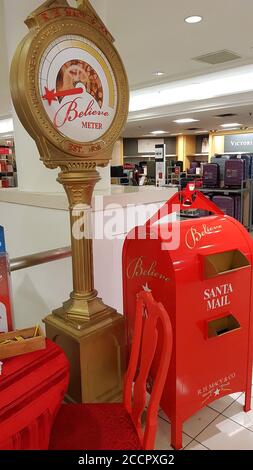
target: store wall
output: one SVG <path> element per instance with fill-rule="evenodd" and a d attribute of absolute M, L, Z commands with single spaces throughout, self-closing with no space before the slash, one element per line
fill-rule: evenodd
<path fill-rule="evenodd" d="M 18 257 L 46 250 L 70 245 L 70 237 L 68 211 L 53 210 L 6 203 L 0 203 L 1 225 L 5 227 L 5 232 L 7 248 L 10 258 Z M 12 273 L 12 285 L 14 304 L 14 310 L 15 314 L 14 319 L 15 327 L 19 328 L 38 323 L 47 314 L 54 308 L 60 305 L 66 296 L 71 290 L 72 285 L 71 274 L 71 258 L 52 263 L 46 264 Z"/>
<path fill-rule="evenodd" d="M 128 138 L 124 138 L 123 141 L 123 150 L 124 156 L 141 156 L 145 155 L 145 153 L 148 155 L 152 154 L 155 155 L 155 152 L 149 152 L 139 153 L 138 146 L 138 142 L 141 141 L 146 140 L 148 139 Z M 175 136 L 170 138 L 158 139 L 151 138 L 150 141 L 155 142 L 157 139 L 157 143 L 159 143 L 163 141 L 165 145 L 165 151 L 166 155 L 176 154 L 176 140 Z"/>
<path fill-rule="evenodd" d="M 10 115 L 11 111 L 12 111 L 11 106 L 11 100 L 8 83 L 8 64 L 6 52 L 6 47 L 5 28 L 3 12 L 3 2 L 4 1 L 0 0 L 0 65 L 1 63 L 0 70 L 0 118 L 5 116 Z"/>

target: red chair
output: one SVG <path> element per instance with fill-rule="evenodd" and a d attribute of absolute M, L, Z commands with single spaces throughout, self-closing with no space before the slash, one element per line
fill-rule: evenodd
<path fill-rule="evenodd" d="M 54 424 L 50 441 L 50 450 L 130 450 L 141 449 L 150 450 L 154 448 L 157 425 L 157 417 L 160 400 L 168 371 L 172 349 L 172 328 L 168 314 L 162 304 L 155 301 L 151 292 L 142 291 L 137 297 L 137 303 L 135 325 L 133 335 L 132 349 L 124 387 L 124 403 L 86 404 L 68 404 L 62 405 Z M 146 385 L 153 359 L 156 354 L 159 359 L 159 365 L 153 385 L 147 410 L 145 430 L 142 432 L 142 417 L 146 404 Z"/>

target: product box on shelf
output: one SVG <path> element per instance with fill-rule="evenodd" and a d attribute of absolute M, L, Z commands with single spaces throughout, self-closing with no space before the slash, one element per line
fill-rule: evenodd
<path fill-rule="evenodd" d="M 5 241 L 4 230 L 2 226 L 0 226 L 0 254 L 6 252 Z"/>
<path fill-rule="evenodd" d="M 3 227 L 0 226 L 0 333 L 9 331 L 13 328 L 12 323 L 12 309 L 11 288 L 10 277 L 9 260 L 8 255 L 6 252 L 5 240 Z"/>

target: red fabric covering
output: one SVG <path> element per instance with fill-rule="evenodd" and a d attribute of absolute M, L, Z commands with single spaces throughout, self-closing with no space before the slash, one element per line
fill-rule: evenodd
<path fill-rule="evenodd" d="M 141 449 L 140 442 L 137 433 L 130 417 L 122 404 L 112 403 L 106 403 L 108 404 L 62 405 L 57 417 L 52 431 L 49 448 L 53 450 L 133 450 Z"/>
<path fill-rule="evenodd" d="M 49 340 L 46 340 L 46 349 L 3 360 L 3 373 L 0 377 L 0 450 L 43 450 L 48 449 L 49 437 L 53 422 L 61 404 L 68 385 L 69 377 L 69 365 L 65 355 L 61 349 L 55 344 Z"/>

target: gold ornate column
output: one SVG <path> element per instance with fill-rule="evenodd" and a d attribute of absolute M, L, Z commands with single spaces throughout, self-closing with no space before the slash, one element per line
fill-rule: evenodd
<path fill-rule="evenodd" d="M 101 318 L 109 313 L 115 313 L 115 310 L 105 305 L 97 296 L 97 292 L 94 288 L 92 235 L 89 221 L 91 200 L 95 184 L 100 179 L 99 174 L 95 169 L 87 174 L 79 170 L 69 172 L 64 170 L 59 174 L 58 181 L 64 186 L 69 202 L 71 233 L 72 256 L 73 278 L 73 291 L 70 296 L 70 299 L 64 303 L 62 308 L 58 309 L 54 313 L 81 328 L 86 326 L 86 321 Z M 75 224 L 79 222 L 82 207 L 85 217 L 84 232 L 76 233 L 74 231 Z"/>
<path fill-rule="evenodd" d="M 96 167 L 106 165 L 111 157 L 114 144 L 119 137 L 127 119 L 129 94 L 127 79 L 122 61 L 113 45 L 113 38 L 87 0 L 77 1 L 78 8 L 71 8 L 65 0 L 47 0 L 25 20 L 30 31 L 17 48 L 11 68 L 11 91 L 14 105 L 20 120 L 37 144 L 41 159 L 47 168 L 61 168 L 57 181 L 63 185 L 69 201 L 73 276 L 73 291 L 63 305 L 45 318 L 47 336 L 57 343 L 65 350 L 71 365 L 71 374 L 68 394 L 69 400 L 80 402 L 93 402 L 117 400 L 121 394 L 125 344 L 124 323 L 123 316 L 117 313 L 114 308 L 105 305 L 94 287 L 92 237 L 89 229 L 92 195 L 99 176 Z M 84 233 L 78 227 L 83 211 Z"/>

